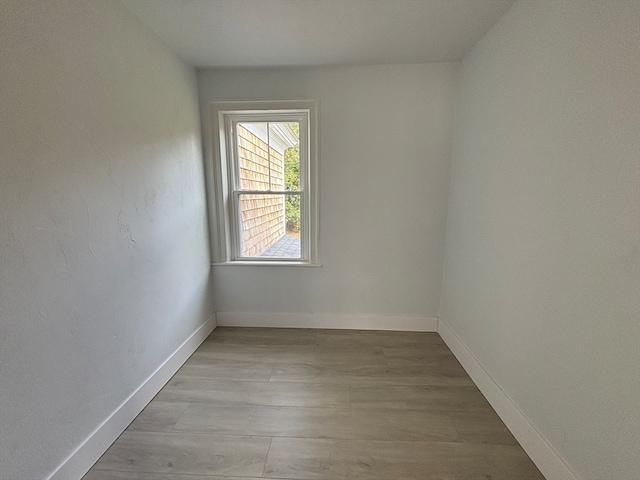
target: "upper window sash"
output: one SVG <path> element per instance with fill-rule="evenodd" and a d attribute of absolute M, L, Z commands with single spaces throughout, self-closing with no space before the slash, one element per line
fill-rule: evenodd
<path fill-rule="evenodd" d="M 262 112 L 258 114 L 252 113 L 239 113 L 227 114 L 221 112 L 225 127 L 226 144 L 229 149 L 227 152 L 227 162 L 229 189 L 232 191 L 246 191 L 241 188 L 240 181 L 237 136 L 237 123 L 265 123 L 294 122 L 299 124 L 300 182 L 300 192 L 304 192 L 308 189 L 309 179 L 309 173 L 308 169 L 309 159 L 309 110 L 301 110 L 303 111 L 293 113 L 289 111 L 285 113 L 280 112 L 272 113 L 270 110 L 268 113 Z M 267 189 L 260 192 L 268 191 Z"/>

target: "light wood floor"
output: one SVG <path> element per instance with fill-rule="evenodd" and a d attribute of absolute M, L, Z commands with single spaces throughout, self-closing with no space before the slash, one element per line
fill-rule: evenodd
<path fill-rule="evenodd" d="M 86 475 L 84 480 L 254 480 L 258 478 L 340 480 L 380 479 L 391 480 L 538 480 L 544 478 L 509 432 L 438 335 L 434 333 L 218 328 L 206 341 Z"/>

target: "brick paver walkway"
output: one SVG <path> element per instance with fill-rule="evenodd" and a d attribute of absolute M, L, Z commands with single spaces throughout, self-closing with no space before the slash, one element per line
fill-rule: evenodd
<path fill-rule="evenodd" d="M 260 255 L 265 256 L 287 258 L 300 258 L 300 239 L 296 237 L 286 235 L 282 237 L 268 249 Z"/>

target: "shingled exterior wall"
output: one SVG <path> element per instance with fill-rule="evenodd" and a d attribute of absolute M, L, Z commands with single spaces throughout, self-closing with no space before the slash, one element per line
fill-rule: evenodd
<path fill-rule="evenodd" d="M 240 195 L 240 202 L 242 221 L 242 256 L 250 257 L 260 255 L 285 234 L 285 210 L 284 195 Z M 271 163 L 271 190 L 284 190 L 284 155 L 271 147 L 269 157 L 267 144 L 238 123 L 237 128 L 239 167 L 241 188 L 251 190 L 269 190 L 269 159 Z"/>

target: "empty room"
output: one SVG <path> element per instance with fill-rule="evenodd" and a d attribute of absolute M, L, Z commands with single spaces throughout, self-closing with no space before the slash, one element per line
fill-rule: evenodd
<path fill-rule="evenodd" d="M 640 468 L 640 0 L 0 0 L 0 480 L 638 480 Z"/>

